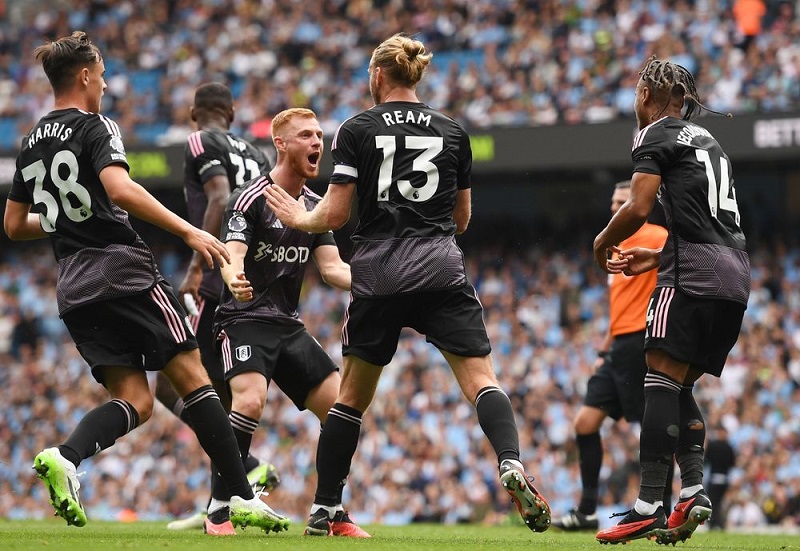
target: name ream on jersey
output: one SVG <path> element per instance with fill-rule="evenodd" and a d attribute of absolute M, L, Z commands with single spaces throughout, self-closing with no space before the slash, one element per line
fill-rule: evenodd
<path fill-rule="evenodd" d="M 310 252 L 308 247 L 280 246 L 273 249 L 272 244 L 266 243 L 260 241 L 257 247 L 256 254 L 252 260 L 259 261 L 267 259 L 272 262 L 306 263 Z"/>
<path fill-rule="evenodd" d="M 694 138 L 698 136 L 702 136 L 714 139 L 712 135 L 704 128 L 693 125 L 688 125 L 681 130 L 675 142 L 687 146 L 691 146 Z"/>
<path fill-rule="evenodd" d="M 382 113 L 382 116 L 387 126 L 391 126 L 397 124 L 408 124 L 408 123 L 420 125 L 430 126 L 431 120 L 431 116 L 418 111 L 410 110 L 404 111 L 396 110 L 394 111 Z"/>
<path fill-rule="evenodd" d="M 43 138 L 58 138 L 65 142 L 73 133 L 73 129 L 61 123 L 55 122 L 53 123 L 48 123 L 42 126 L 37 127 L 36 130 L 29 135 L 28 147 L 33 147 L 37 141 Z"/>

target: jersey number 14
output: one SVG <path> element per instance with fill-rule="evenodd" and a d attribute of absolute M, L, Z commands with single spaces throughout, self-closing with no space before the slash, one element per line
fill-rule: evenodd
<path fill-rule="evenodd" d="M 718 214 L 720 209 L 734 213 L 735 225 L 740 226 L 740 215 L 734 189 L 730 189 L 729 168 L 727 160 L 723 157 L 720 158 L 720 178 L 719 187 L 717 187 L 716 177 L 713 165 L 708 151 L 701 149 L 695 149 L 697 159 L 705 165 L 706 173 L 708 181 L 708 199 L 711 216 L 718 220 Z"/>

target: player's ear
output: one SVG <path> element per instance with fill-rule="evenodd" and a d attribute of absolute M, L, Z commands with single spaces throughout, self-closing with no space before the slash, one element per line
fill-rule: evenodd
<path fill-rule="evenodd" d="M 229 123 L 229 124 L 233 122 L 235 118 L 235 107 L 231 106 L 231 107 L 228 113 Z"/>
<path fill-rule="evenodd" d="M 197 121 L 196 116 L 196 111 L 194 106 L 193 104 L 190 108 L 190 120 L 194 122 L 196 122 Z"/>
<path fill-rule="evenodd" d="M 79 81 L 84 85 L 88 85 L 89 81 L 89 75 L 90 73 L 88 67 L 83 67 L 79 72 Z"/>

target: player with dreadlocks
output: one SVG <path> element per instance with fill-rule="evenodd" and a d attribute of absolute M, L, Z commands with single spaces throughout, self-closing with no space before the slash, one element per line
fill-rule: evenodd
<path fill-rule="evenodd" d="M 640 132 L 634 137 L 632 156 L 634 166 L 629 198 L 594 241 L 595 261 L 609 273 L 639 274 L 657 268 L 657 283 L 648 305 L 645 346 L 648 369 L 644 383 L 645 409 L 641 425 L 640 448 L 641 482 L 637 502 L 617 525 L 597 533 L 600 543 L 621 543 L 647 537 L 667 545 L 686 540 L 712 514 L 712 505 L 703 487 L 705 423 L 692 392 L 695 381 L 704 374 L 720 377 L 729 352 L 737 340 L 750 289 L 750 267 L 740 220 L 730 160 L 710 132 L 689 120 L 705 108 L 699 100 L 691 72 L 669 61 L 650 58 L 641 72 L 635 94 L 634 108 Z M 617 244 L 628 238 L 645 222 L 657 197 L 664 209 L 669 234 L 662 250 L 639 248 L 620 250 Z M 667 520 L 662 499 L 673 454 L 681 471 L 680 499 Z"/>

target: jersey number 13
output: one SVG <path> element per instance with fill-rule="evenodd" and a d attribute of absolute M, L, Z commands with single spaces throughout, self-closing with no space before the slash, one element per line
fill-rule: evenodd
<path fill-rule="evenodd" d="M 431 162 L 443 149 L 443 138 L 439 136 L 404 136 L 404 143 L 405 150 L 421 151 L 418 155 L 414 156 L 412 163 L 412 171 L 424 174 L 425 184 L 419 187 L 412 186 L 410 180 L 397 180 L 397 186 L 401 195 L 410 201 L 423 202 L 431 198 L 439 187 L 439 169 Z M 377 201 L 389 201 L 389 192 L 393 178 L 394 161 L 397 151 L 397 143 L 396 136 L 386 135 L 379 135 L 375 137 L 376 148 L 383 151 L 383 159 L 379 171 L 377 197 Z M 400 158 L 405 161 L 406 156 Z"/>

